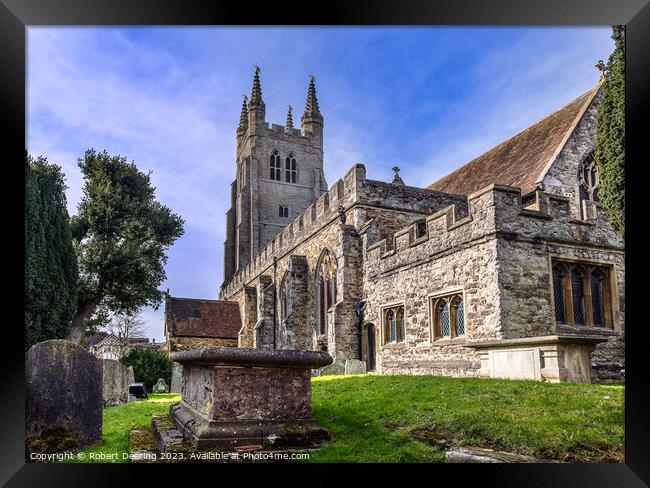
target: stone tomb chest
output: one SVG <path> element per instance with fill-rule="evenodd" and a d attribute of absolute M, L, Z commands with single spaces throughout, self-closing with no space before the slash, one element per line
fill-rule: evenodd
<path fill-rule="evenodd" d="M 221 448 L 227 449 L 247 445 L 260 445 L 265 448 L 304 447 L 316 445 L 329 437 L 329 433 L 312 419 L 310 370 L 322 367 L 332 362 L 332 357 L 324 352 L 289 350 L 254 349 L 222 347 L 214 346 L 173 353 L 172 359 L 183 365 L 182 401 L 171 408 L 172 418 L 184 437 L 198 449 Z"/>

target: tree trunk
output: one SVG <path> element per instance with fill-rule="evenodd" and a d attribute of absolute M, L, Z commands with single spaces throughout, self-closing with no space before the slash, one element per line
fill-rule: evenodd
<path fill-rule="evenodd" d="M 97 299 L 92 298 L 80 304 L 72 321 L 70 332 L 68 340 L 77 344 L 80 344 L 85 335 L 86 331 L 88 327 L 88 323 L 99 302 Z"/>

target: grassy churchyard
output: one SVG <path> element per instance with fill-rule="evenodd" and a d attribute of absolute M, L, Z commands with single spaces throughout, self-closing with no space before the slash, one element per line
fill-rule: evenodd
<path fill-rule="evenodd" d="M 445 450 L 452 446 L 471 445 L 491 448 L 569 462 L 623 462 L 624 429 L 624 388 L 623 384 L 611 385 L 551 384 L 538 382 L 425 376 L 354 375 L 317 377 L 312 379 L 314 418 L 331 432 L 333 440 L 311 455 L 311 462 L 443 462 Z M 170 405 L 180 399 L 180 395 L 150 395 L 149 399 L 103 409 L 103 443 L 83 450 L 86 462 L 99 462 L 89 459 L 90 455 L 128 452 L 131 426 L 150 426 L 152 414 L 167 413 Z M 105 462 L 128 462 L 117 456 L 106 456 Z"/>

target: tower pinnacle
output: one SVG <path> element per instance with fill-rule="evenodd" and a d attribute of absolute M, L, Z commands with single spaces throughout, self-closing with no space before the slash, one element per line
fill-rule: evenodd
<path fill-rule="evenodd" d="M 308 90 L 308 94 L 305 107 L 305 110 L 301 120 L 313 119 L 322 123 L 323 119 L 322 115 L 319 109 L 318 102 L 316 94 L 315 81 L 315 76 L 311 74 Z"/>
<path fill-rule="evenodd" d="M 292 114 L 292 106 L 290 105 L 289 104 L 288 109 L 287 117 L 285 125 L 285 132 L 290 133 L 293 129 L 294 128 Z"/>
<path fill-rule="evenodd" d="M 238 134 L 246 131 L 248 127 L 248 98 L 244 93 L 243 100 L 239 124 L 237 131 Z"/>
<path fill-rule="evenodd" d="M 255 67 L 255 71 L 251 96 L 250 102 L 252 106 L 260 105 L 263 106 L 264 104 L 262 97 L 260 78 L 259 76 L 260 68 L 257 64 Z"/>

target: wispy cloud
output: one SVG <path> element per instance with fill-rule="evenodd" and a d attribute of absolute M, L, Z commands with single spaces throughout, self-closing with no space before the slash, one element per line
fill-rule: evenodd
<path fill-rule="evenodd" d="M 424 186 L 534 122 L 592 87 L 599 75 L 593 67 L 598 59 L 606 58 L 612 47 L 609 28 L 178 28 L 39 28 L 28 28 L 28 149 L 63 166 L 69 188 L 67 194 L 70 213 L 74 215 L 83 184 L 76 161 L 89 147 L 133 159 L 143 171 L 151 171 L 158 198 L 186 220 L 186 233 L 169 251 L 166 286 L 176 295 L 215 298 L 222 278 L 222 248 L 229 189 L 235 170 L 235 133 L 243 91 L 248 93 L 254 62 L 262 66 L 262 85 L 268 121 L 283 123 L 289 103 L 299 115 L 304 104 L 309 73 L 316 73 L 319 99 L 325 118 L 325 172 L 330 186 L 355 162 L 364 162 L 370 178 L 390 179 L 392 165 L 397 162 L 407 183 Z M 162 340 L 162 311 L 144 310 L 152 335 Z"/>

